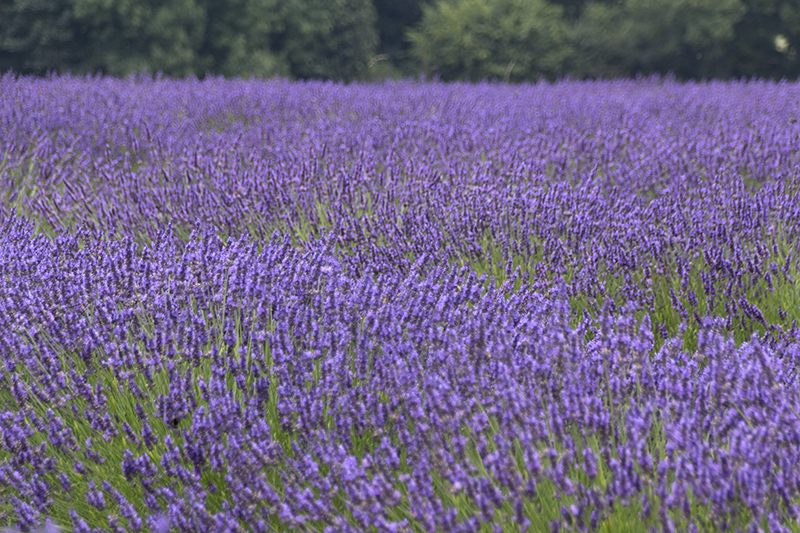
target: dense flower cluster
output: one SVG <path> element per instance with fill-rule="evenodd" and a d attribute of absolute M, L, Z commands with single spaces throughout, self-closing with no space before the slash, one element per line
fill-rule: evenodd
<path fill-rule="evenodd" d="M 800 348 L 798 131 L 785 117 L 795 115 L 800 85 L 748 83 L 679 85 L 658 80 L 521 86 L 418 84 L 351 85 L 269 82 L 22 79 L 0 79 L 0 184 L 0 524 L 26 532 L 56 524 L 79 532 L 118 531 L 617 531 L 785 531 L 800 518 Z"/>
<path fill-rule="evenodd" d="M 800 215 L 798 164 L 798 85 L 750 82 L 684 85 L 658 80 L 522 85 L 460 85 L 401 83 L 344 86 L 331 83 L 176 82 L 63 79 L 41 80 L 7 77 L 0 79 L 0 176 L 5 194 L 0 210 L 32 216 L 45 231 L 77 226 L 147 242 L 165 229 L 173 240 L 185 240 L 198 221 L 226 236 L 251 235 L 261 241 L 277 232 L 301 240 L 335 230 L 342 262 L 352 274 L 406 271 L 423 254 L 436 264 L 455 261 L 470 265 L 502 282 L 517 273 L 542 291 L 559 278 L 567 282 L 572 300 L 596 313 L 607 298 L 635 301 L 652 314 L 657 327 L 674 334 L 680 321 L 698 329 L 705 314 L 726 318 L 728 331 L 741 331 L 740 343 L 755 330 L 783 340 L 796 339 L 796 285 Z"/>
<path fill-rule="evenodd" d="M 794 516 L 800 483 L 800 433 L 797 344 L 771 351 L 755 339 L 738 349 L 720 334 L 720 323 L 705 324 L 697 353 L 690 355 L 669 342 L 651 359 L 653 337 L 647 318 L 639 324 L 630 312 L 603 315 L 594 339 L 586 343 L 583 327 L 571 327 L 563 293 L 544 297 L 531 290 L 483 289 L 482 281 L 465 267 L 433 267 L 429 273 L 353 278 L 345 274 L 324 241 L 301 253 L 287 243 L 271 242 L 258 251 L 249 237 L 223 246 L 213 234 L 194 237 L 183 250 L 167 244 L 142 259 L 129 259 L 132 241 L 110 244 L 94 240 L 78 251 L 75 235 L 49 240 L 20 222 L 4 229 L 3 247 L 14 260 L 13 275 L 3 282 L 3 379 L 9 386 L 9 404 L 2 413 L 3 480 L 21 528 L 30 527 L 53 509 L 54 493 L 62 490 L 89 506 L 138 532 L 149 515 L 163 511 L 181 531 L 270 530 L 274 523 L 332 530 L 401 530 L 412 522 L 429 531 L 475 531 L 502 516 L 523 526 L 563 504 L 566 514 L 552 517 L 554 527 L 598 524 L 619 506 L 636 505 L 670 531 L 676 517 L 713 522 L 724 529 L 735 506 L 777 525 L 783 512 Z M 121 457 L 107 457 L 111 448 L 125 449 Z M 89 531 L 76 514 L 75 530 Z M 648 438 L 658 427 L 662 442 Z"/>

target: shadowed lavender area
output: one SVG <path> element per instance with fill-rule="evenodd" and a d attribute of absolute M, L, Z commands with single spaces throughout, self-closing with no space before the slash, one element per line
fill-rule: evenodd
<path fill-rule="evenodd" d="M 37 79 L 7 75 L 0 80 L 0 518 L 0 525 L 26 532 L 45 526 L 80 532 L 117 531 L 533 532 L 546 531 L 800 531 L 800 394 L 797 371 L 800 360 L 800 245 L 800 84 L 766 82 L 680 83 L 655 77 L 624 81 L 521 84 L 355 83 L 166 80 L 56 77 Z"/>

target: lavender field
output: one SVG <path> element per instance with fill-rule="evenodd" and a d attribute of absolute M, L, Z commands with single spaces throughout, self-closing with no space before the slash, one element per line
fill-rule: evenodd
<path fill-rule="evenodd" d="M 679 84 L 668 79 L 511 85 L 398 82 L 347 85 L 317 82 L 6 77 L 0 83 L 0 525 L 10 530 L 238 532 L 296 531 L 325 532 L 800 532 L 800 122 L 800 84 L 750 81 Z"/>

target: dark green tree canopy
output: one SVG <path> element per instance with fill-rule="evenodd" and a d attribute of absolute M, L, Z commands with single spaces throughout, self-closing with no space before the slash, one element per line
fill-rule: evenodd
<path fill-rule="evenodd" d="M 551 79 L 563 74 L 578 78 L 631 76 L 673 72 L 678 79 L 762 77 L 796 79 L 800 69 L 800 0 L 404 0 L 118 0 L 0 0 L 0 70 L 39 75 L 52 71 L 122 76 L 139 72 L 159 72 L 172 77 L 218 75 L 229 77 L 281 77 L 345 80 L 417 76 L 421 71 L 447 80 L 496 78 L 511 81 Z"/>
<path fill-rule="evenodd" d="M 656 71 L 663 73 L 671 71 L 680 79 L 748 77 L 795 78 L 800 68 L 796 51 L 800 40 L 800 5 L 794 1 L 770 0 L 626 0 L 612 4 L 596 2 L 587 3 L 571 30 L 571 40 L 576 51 L 568 70 L 578 77 L 603 77 L 628 76 Z"/>
<path fill-rule="evenodd" d="M 90 44 L 86 34 L 86 28 L 75 19 L 72 3 L 60 0 L 0 0 L 0 68 L 3 72 L 12 69 L 21 73 L 42 75 L 49 71 L 84 71 L 91 67 L 86 61 L 86 54 Z"/>
<path fill-rule="evenodd" d="M 289 77 L 351 79 L 364 76 L 369 62 L 377 53 L 376 11 L 370 0 L 0 0 L 0 67 L 23 73 L 43 74 L 49 70 L 104 73 L 119 76 L 141 71 L 160 72 L 170 76 L 203 75 L 207 72 L 227 76 L 254 76 L 269 77 L 278 74 Z"/>
<path fill-rule="evenodd" d="M 379 52 L 386 55 L 388 60 L 402 68 L 413 64 L 413 57 L 409 52 L 410 44 L 406 38 L 407 29 L 418 23 L 422 17 L 422 6 L 426 4 L 429 0 L 408 0 L 401 2 L 394 0 L 374 0 L 377 17 L 377 29 L 379 36 Z"/>
<path fill-rule="evenodd" d="M 736 77 L 751 76 L 778 78 L 796 78 L 800 69 L 800 4 L 796 0 L 743 0 L 747 10 L 746 15 L 739 21 L 734 29 L 736 37 L 729 51 L 731 75 Z"/>
<path fill-rule="evenodd" d="M 282 51 L 293 75 L 302 78 L 356 79 L 365 75 L 369 62 L 377 53 L 378 37 L 375 25 L 377 17 L 371 0 L 282 0 L 276 16 L 281 22 L 281 29 L 276 38 L 276 47 Z"/>
<path fill-rule="evenodd" d="M 408 34 L 414 54 L 426 71 L 440 74 L 443 79 L 450 80 L 470 78 L 475 81 L 485 78 L 494 78 L 515 80 L 536 79 L 542 77 L 552 78 L 561 72 L 569 53 L 564 22 L 561 8 L 542 0 L 439 0 L 432 6 L 423 6 L 423 18 L 420 24 Z"/>
<path fill-rule="evenodd" d="M 276 15 L 280 0 L 203 0 L 206 4 L 207 22 L 204 41 L 200 54 L 205 70 L 228 77 L 242 76 L 271 77 L 275 75 L 290 76 L 291 72 L 283 54 L 275 48 L 276 35 L 285 27 Z"/>
<path fill-rule="evenodd" d="M 108 74 L 119 75 L 148 70 L 174 76 L 184 76 L 194 73 L 199 65 L 198 52 L 203 41 L 206 21 L 206 9 L 200 0 L 72 0 L 76 17 L 88 25 L 92 41 L 103 45 L 92 47 L 90 64 Z"/>

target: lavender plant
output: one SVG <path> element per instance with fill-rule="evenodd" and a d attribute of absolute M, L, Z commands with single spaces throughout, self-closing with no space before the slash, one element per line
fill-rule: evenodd
<path fill-rule="evenodd" d="M 795 113 L 797 85 L 754 82 L 681 85 L 657 80 L 505 86 L 398 83 L 346 86 L 318 83 L 17 78 L 1 79 L 0 307 L 0 524 L 28 532 L 48 523 L 77 531 L 758 531 L 798 531 L 798 520 L 798 271 L 797 132 L 782 118 Z"/>
<path fill-rule="evenodd" d="M 690 322 L 687 342 L 692 346 L 705 313 L 731 320 L 728 329 L 740 344 L 755 330 L 774 338 L 795 338 L 797 306 L 797 127 L 785 118 L 797 115 L 794 85 L 760 82 L 681 85 L 666 81 L 572 83 L 509 86 L 396 83 L 343 87 L 320 83 L 184 82 L 64 78 L 51 82 L 10 76 L 2 80 L 4 103 L 0 113 L 5 212 L 29 216 L 49 235 L 60 228 L 86 227 L 112 237 L 128 235 L 145 244 L 166 229 L 171 239 L 185 241 L 199 219 L 227 239 L 249 234 L 260 241 L 275 234 L 290 235 L 296 244 L 336 229 L 341 261 L 356 276 L 379 271 L 405 272 L 423 254 L 434 264 L 466 263 L 501 284 L 516 271 L 536 287 L 549 288 L 558 277 L 573 285 L 573 305 L 594 315 L 609 297 L 619 305 L 632 298 L 651 314 L 659 345 L 662 330 L 675 336 L 678 322 Z"/>

